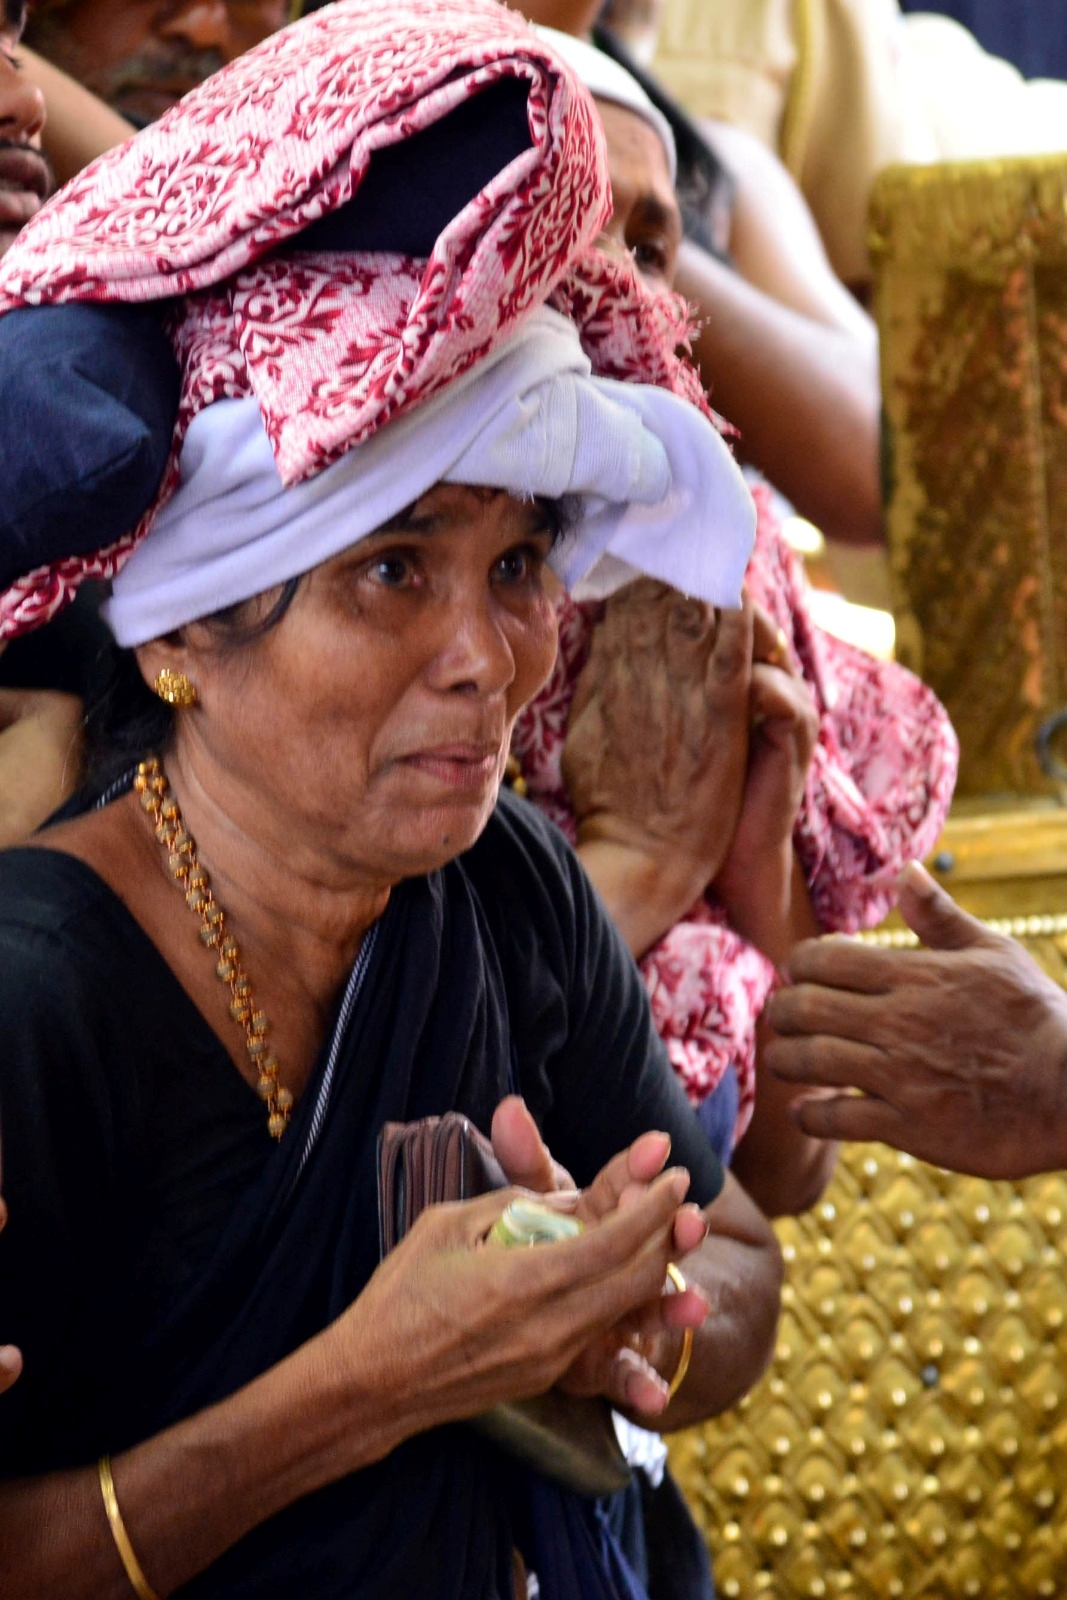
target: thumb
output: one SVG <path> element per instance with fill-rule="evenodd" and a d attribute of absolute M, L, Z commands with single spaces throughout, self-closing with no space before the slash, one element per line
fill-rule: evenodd
<path fill-rule="evenodd" d="M 500 1102 L 493 1116 L 491 1138 L 495 1154 L 510 1182 L 540 1193 L 550 1192 L 557 1187 L 555 1166 L 533 1118 L 521 1097 L 512 1094 Z"/>
<path fill-rule="evenodd" d="M 980 921 L 962 910 L 916 860 L 905 865 L 898 878 L 897 885 L 900 892 L 899 909 L 906 922 L 924 945 L 932 949 L 953 950 L 989 944 L 993 937 Z"/>

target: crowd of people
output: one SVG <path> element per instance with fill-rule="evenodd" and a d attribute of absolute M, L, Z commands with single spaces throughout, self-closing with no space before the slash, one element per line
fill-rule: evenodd
<path fill-rule="evenodd" d="M 786 165 L 743 130 L 690 117 L 649 66 L 658 7 L 613 0 L 463 0 L 256 4 L 4 0 L 0 69 L 0 453 L 9 490 L 0 517 L 0 1116 L 0 1317 L 0 1569 L 11 1596 L 449 1596 L 459 1600 L 707 1600 L 714 1588 L 702 1541 L 666 1469 L 660 1433 L 723 1412 L 756 1382 L 772 1351 L 783 1268 L 769 1218 L 813 1205 L 832 1175 L 838 1140 L 877 1139 L 959 1170 L 1009 1178 L 1059 1167 L 1067 999 L 1016 947 L 962 914 L 916 864 L 938 839 L 955 782 L 956 740 L 942 707 L 917 678 L 821 632 L 776 510 L 781 495 L 842 542 L 879 538 L 877 342 Z M 453 1187 L 383 1256 L 378 1221 L 382 1129 L 454 1112 L 488 1137 L 504 1188 Z M 544 1395 L 609 1407 L 633 1474 L 626 1488 L 594 1499 L 469 1421 Z M 493 1244 L 507 1208 L 529 1195 L 579 1224 L 570 1237 L 526 1251 Z M 876 950 L 844 937 L 881 919 L 896 899 L 924 950 Z"/>

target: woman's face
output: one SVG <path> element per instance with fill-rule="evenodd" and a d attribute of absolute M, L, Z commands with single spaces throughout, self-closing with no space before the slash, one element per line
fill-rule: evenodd
<path fill-rule="evenodd" d="M 294 851 L 327 856 L 341 875 L 353 870 L 389 882 L 430 870 L 466 849 L 482 831 L 495 802 L 517 713 L 545 682 L 555 658 L 557 625 L 545 588 L 545 562 L 555 534 L 552 508 L 492 491 L 439 484 L 387 526 L 308 574 L 280 623 L 249 643 L 227 648 L 205 625 L 189 625 L 178 651 L 157 640 L 139 654 L 148 679 L 164 664 L 180 666 L 196 683 L 200 705 L 180 717 L 176 738 L 181 757 L 216 775 L 230 806 L 245 807 L 241 822 L 279 831 Z"/>

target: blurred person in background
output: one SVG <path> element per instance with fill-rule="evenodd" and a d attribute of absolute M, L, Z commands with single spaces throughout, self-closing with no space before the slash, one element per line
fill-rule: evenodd
<path fill-rule="evenodd" d="M 0 660 L 0 847 L 12 843 L 30 832 L 70 793 L 80 772 L 81 703 L 77 696 L 35 684 L 12 682 L 11 658 Z M 5 253 L 27 221 L 37 213 L 55 185 L 51 168 L 41 149 L 46 107 L 41 90 L 22 73 L 19 46 L 26 15 L 24 0 L 4 0 L 0 17 L 0 255 Z M 6 1372 L 0 1350 L 0 1384 Z"/>
<path fill-rule="evenodd" d="M 983 50 L 974 36 L 949 17 L 928 13 L 904 16 L 899 0 L 664 0 L 652 60 L 656 75 L 701 123 L 725 121 L 752 134 L 782 160 L 810 207 L 835 272 L 851 289 L 866 297 L 872 282 L 867 238 L 869 195 L 877 174 L 891 164 L 1002 157 L 1061 151 L 1067 122 L 1067 86 L 1044 79 L 1027 84 L 1013 65 Z M 1062 9 L 1052 0 L 1039 5 L 1009 4 L 1013 18 Z"/>
<path fill-rule="evenodd" d="M 111 0 L 45 0 L 34 8 L 26 41 L 50 62 L 66 72 L 137 127 L 155 119 L 201 81 L 290 21 L 295 9 L 288 0 L 129 0 L 118 6 Z"/>
<path fill-rule="evenodd" d="M 26 12 L 25 0 L 4 0 L 0 20 L 0 255 L 6 252 L 23 225 L 38 211 L 54 186 L 53 176 L 41 148 L 45 117 L 44 97 L 40 89 L 22 76 L 18 53 Z"/>
<path fill-rule="evenodd" d="M 766 1030 L 760 1015 L 779 967 L 799 941 L 820 931 L 870 925 L 889 909 L 894 876 L 909 856 L 933 847 L 952 793 L 956 752 L 954 735 L 936 698 L 911 674 L 833 639 L 814 624 L 798 564 L 784 542 L 766 490 L 757 490 L 757 541 L 746 579 L 753 614 L 743 646 L 749 696 L 738 717 L 713 670 L 717 629 L 680 595 L 661 586 L 635 584 L 604 606 L 559 600 L 560 650 L 550 683 L 519 718 L 512 747 L 528 793 L 567 833 L 641 966 L 661 1035 L 711 1143 L 735 1171 L 768 1215 L 799 1211 L 814 1203 L 832 1171 L 833 1151 L 800 1131 L 790 1113 L 792 1093 L 760 1068 Z M 595 95 L 607 140 L 614 210 L 603 237 L 631 257 L 648 287 L 667 295 L 673 280 L 683 227 L 672 183 L 676 157 L 671 128 L 629 73 L 583 40 L 542 31 Z"/>
<path fill-rule="evenodd" d="M 877 336 L 872 322 L 835 277 L 806 204 L 783 165 L 753 137 L 723 124 L 696 126 L 635 61 L 647 27 L 655 28 L 660 4 L 635 5 L 632 0 L 522 0 L 518 7 L 533 21 L 595 42 L 633 73 L 670 124 L 678 154 L 677 187 L 685 233 L 677 252 L 674 287 L 700 308 L 693 350 L 712 401 L 740 432 L 739 453 L 829 539 L 867 548 L 878 547 L 883 533 L 879 464 L 880 403 Z"/>

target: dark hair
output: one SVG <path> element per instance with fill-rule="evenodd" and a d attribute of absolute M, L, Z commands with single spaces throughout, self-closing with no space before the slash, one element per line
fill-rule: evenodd
<path fill-rule="evenodd" d="M 103 795 L 148 753 L 165 749 L 173 735 L 174 709 L 158 698 L 145 683 L 133 652 L 111 643 L 107 650 L 97 688 L 86 706 L 87 776 L 82 798 L 92 801 Z M 295 577 L 282 584 L 265 609 L 259 610 L 262 596 L 227 607 L 199 620 L 197 625 L 208 630 L 219 652 L 237 652 L 265 636 L 281 622 L 291 606 L 303 578 Z M 169 637 L 179 642 L 186 631 L 182 628 Z"/>
<path fill-rule="evenodd" d="M 25 22 L 27 9 L 26 0 L 3 0 L 3 24 L 5 29 L 20 37 Z"/>

